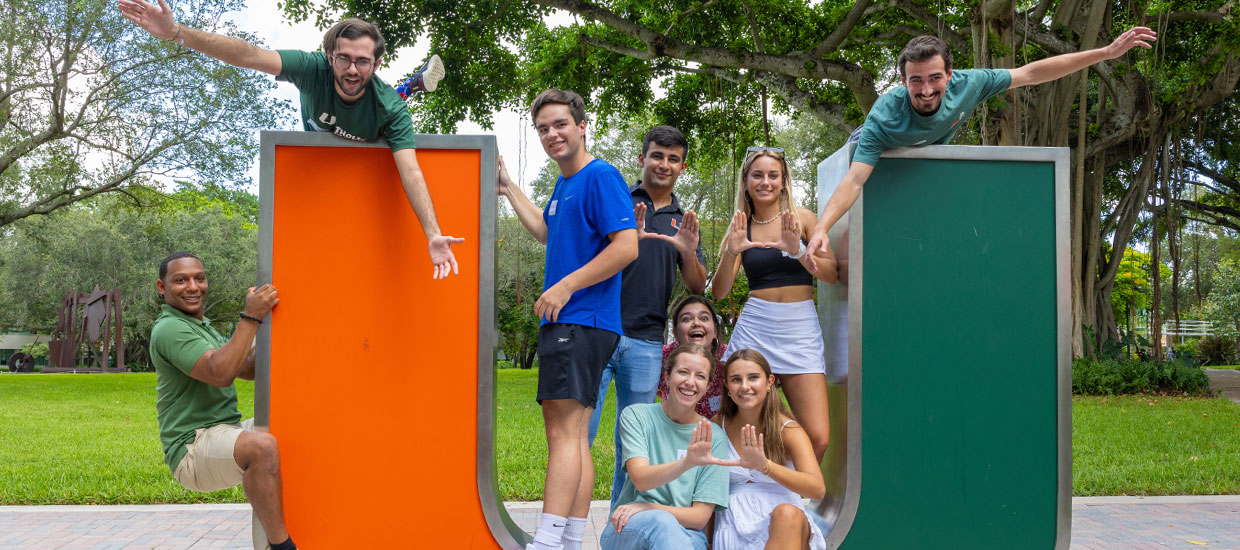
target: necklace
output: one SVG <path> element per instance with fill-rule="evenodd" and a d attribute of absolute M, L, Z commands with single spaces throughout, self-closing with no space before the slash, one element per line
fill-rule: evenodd
<path fill-rule="evenodd" d="M 774 216 L 770 218 L 765 220 L 761 220 L 754 218 L 752 220 L 753 223 L 761 225 L 768 224 L 775 221 L 780 218 L 783 212 L 781 211 Z"/>

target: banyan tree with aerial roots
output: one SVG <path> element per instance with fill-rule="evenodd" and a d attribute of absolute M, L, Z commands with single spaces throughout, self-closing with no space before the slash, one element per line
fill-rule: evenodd
<path fill-rule="evenodd" d="M 954 143 L 1071 147 L 1073 162 L 1071 199 L 1074 325 L 1094 332 L 1099 342 L 1118 336 L 1110 295 L 1123 254 L 1139 231 L 1157 217 L 1150 238 L 1170 242 L 1173 270 L 1180 273 L 1179 241 L 1185 222 L 1238 227 L 1240 188 L 1233 145 L 1240 109 L 1234 90 L 1240 77 L 1240 23 L 1233 12 L 1234 0 L 1183 1 L 991 0 L 964 2 L 945 0 L 673 0 L 665 3 L 628 0 L 478 0 L 450 3 L 417 0 L 387 4 L 358 0 L 292 0 L 282 5 L 290 17 L 330 22 L 342 11 L 378 22 L 392 46 L 405 46 L 427 38 L 455 74 L 446 88 L 413 106 L 423 131 L 448 131 L 466 117 L 488 125 L 493 110 L 524 106 L 539 90 L 554 86 L 586 94 L 600 119 L 650 117 L 681 128 L 699 151 L 714 146 L 742 156 L 747 140 L 717 135 L 737 113 L 761 116 L 761 98 L 769 96 L 775 113 L 812 115 L 847 133 L 858 125 L 879 95 L 899 83 L 894 64 L 899 51 L 912 36 L 935 33 L 951 45 L 955 68 L 1013 68 L 1041 58 L 1103 46 L 1132 25 L 1151 26 L 1160 36 L 1152 50 L 1139 49 L 1058 81 L 1010 91 L 991 100 Z M 1074 354 L 1086 353 L 1084 331 L 1075 331 Z M 735 108 L 716 108 L 720 102 L 732 102 Z"/>

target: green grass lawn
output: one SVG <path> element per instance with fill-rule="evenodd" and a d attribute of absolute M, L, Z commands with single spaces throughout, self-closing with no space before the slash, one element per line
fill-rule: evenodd
<path fill-rule="evenodd" d="M 155 413 L 155 374 L 98 374 L 0 375 L 0 504 L 120 504 L 157 503 L 245 502 L 241 487 L 213 493 L 195 493 L 180 487 L 164 464 Z M 237 385 L 240 409 L 247 418 L 253 414 L 253 383 L 241 381 Z"/>
<path fill-rule="evenodd" d="M 1240 406 L 1225 398 L 1185 398 L 1154 396 L 1078 397 L 1073 398 L 1073 476 L 1074 494 L 1079 496 L 1118 495 L 1240 494 Z"/>
<path fill-rule="evenodd" d="M 5 375 L 0 380 L 0 504 L 73 504 L 243 502 L 245 497 L 239 488 L 207 494 L 190 492 L 178 486 L 163 463 L 155 416 L 154 374 Z M 1078 495 L 1240 494 L 1240 406 L 1220 398 L 1111 397 L 1074 397 L 1074 494 Z M 541 500 L 546 451 L 540 409 L 534 401 L 537 371 L 506 369 L 498 371 L 497 407 L 498 485 L 505 500 Z M 614 397 L 609 397 L 593 452 L 596 471 L 594 498 L 608 499 L 613 463 Z M 238 383 L 242 413 L 249 418 L 253 410 L 253 384 Z"/>
<path fill-rule="evenodd" d="M 542 499 L 547 456 L 546 439 L 540 407 L 535 400 L 538 370 L 502 369 L 497 371 L 498 387 L 496 393 L 496 442 L 498 451 L 499 490 L 505 500 L 526 501 Z M 604 406 L 598 432 L 592 450 L 595 473 L 594 499 L 609 499 L 614 465 L 614 448 L 615 398 L 613 385 Z"/>

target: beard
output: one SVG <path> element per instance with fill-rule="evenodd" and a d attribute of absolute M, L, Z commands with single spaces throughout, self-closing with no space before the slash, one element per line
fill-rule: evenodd
<path fill-rule="evenodd" d="M 914 97 L 913 103 L 912 101 L 913 108 L 916 112 L 924 116 L 929 116 L 935 114 L 941 105 L 942 95 L 941 93 L 936 95 L 928 101 L 923 101 Z"/>
<path fill-rule="evenodd" d="M 357 96 L 365 89 L 370 80 L 370 77 L 363 77 L 358 73 L 352 73 L 343 75 L 337 74 L 333 74 L 334 82 L 339 91 L 343 92 L 343 95 L 350 96 Z M 346 77 L 355 78 L 359 81 L 357 84 L 351 85 L 346 82 Z"/>

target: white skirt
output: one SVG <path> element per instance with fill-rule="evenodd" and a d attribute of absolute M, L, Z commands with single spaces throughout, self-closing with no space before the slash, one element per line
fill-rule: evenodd
<path fill-rule="evenodd" d="M 780 504 L 792 504 L 804 511 L 800 496 L 776 484 L 769 483 L 731 484 L 728 508 L 716 513 L 713 550 L 760 550 L 764 548 L 769 537 L 771 512 Z M 808 547 L 812 550 L 826 550 L 825 537 L 815 521 L 806 512 L 806 518 L 811 530 Z"/>
<path fill-rule="evenodd" d="M 769 301 L 750 297 L 744 305 L 735 325 L 725 353 L 722 359 L 726 361 L 734 352 L 743 349 L 752 349 L 758 351 L 766 358 L 775 374 L 826 374 L 821 327 L 813 300 L 787 303 Z"/>

